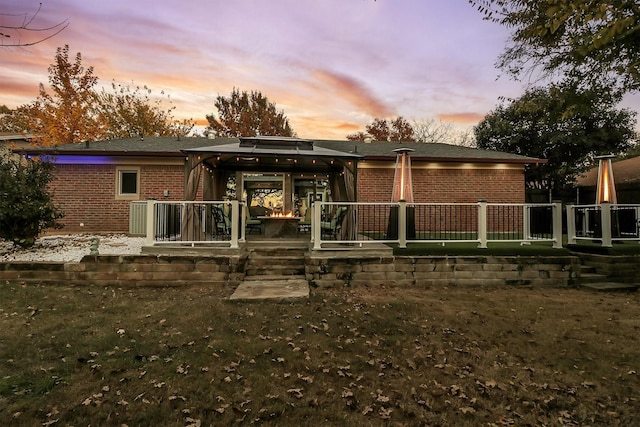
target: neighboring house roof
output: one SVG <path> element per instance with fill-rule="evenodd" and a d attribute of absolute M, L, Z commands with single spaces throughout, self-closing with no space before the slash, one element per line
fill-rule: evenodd
<path fill-rule="evenodd" d="M 13 148 L 24 148 L 32 146 L 33 135 L 29 134 L 16 133 L 12 132 L 0 132 L 0 146 L 4 145 Z"/>
<path fill-rule="evenodd" d="M 411 157 L 416 160 L 439 161 L 500 162 L 525 164 L 530 163 L 546 163 L 546 160 L 496 151 L 471 148 L 453 145 L 436 143 L 401 143 L 377 141 L 371 142 L 358 141 L 308 140 L 313 142 L 315 146 L 348 154 L 352 154 L 373 160 L 386 160 L 395 159 L 396 155 L 393 150 L 400 148 L 412 148 Z M 25 154 L 58 154 L 80 155 L 95 154 L 119 156 L 185 156 L 180 150 L 186 150 L 239 143 L 239 138 L 221 138 L 211 139 L 204 137 L 148 137 L 89 142 L 84 144 L 72 144 L 49 147 L 31 148 L 16 150 Z"/>
<path fill-rule="evenodd" d="M 623 160 L 612 163 L 614 180 L 616 184 L 627 184 L 640 183 L 640 156 Z M 576 178 L 576 186 L 583 187 L 593 187 L 597 186 L 598 166 L 589 170 Z"/>

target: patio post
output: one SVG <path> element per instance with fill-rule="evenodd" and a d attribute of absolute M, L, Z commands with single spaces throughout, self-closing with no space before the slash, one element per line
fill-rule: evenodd
<path fill-rule="evenodd" d="M 478 248 L 487 248 L 487 201 L 478 201 L 478 242 L 479 240 Z"/>
<path fill-rule="evenodd" d="M 576 236 L 575 208 L 575 205 L 569 203 L 566 210 L 567 224 L 567 228 L 568 244 L 573 245 L 577 243 Z"/>
<path fill-rule="evenodd" d="M 154 233 L 155 225 L 154 223 L 155 215 L 154 216 L 156 200 L 147 200 L 146 209 L 146 243 L 148 246 L 152 246 L 155 239 L 154 237 Z"/>
<path fill-rule="evenodd" d="M 238 243 L 239 229 L 239 204 L 238 200 L 233 200 L 229 203 L 231 203 L 231 233 L 230 248 L 235 249 L 239 247 Z"/>
<path fill-rule="evenodd" d="M 528 240 L 532 238 L 531 231 L 531 207 L 525 204 L 523 207 L 523 239 Z"/>
<path fill-rule="evenodd" d="M 563 248 L 562 233 L 562 201 L 557 201 L 553 203 L 552 214 L 553 240 L 554 238 L 553 248 Z"/>
<path fill-rule="evenodd" d="M 606 201 L 600 204 L 601 212 L 601 219 L 602 241 L 602 247 L 612 247 L 611 219 L 611 203 Z"/>
<path fill-rule="evenodd" d="M 313 245 L 313 249 L 317 250 L 321 249 L 321 220 L 322 202 L 315 201 L 312 205 L 312 223 Z"/>

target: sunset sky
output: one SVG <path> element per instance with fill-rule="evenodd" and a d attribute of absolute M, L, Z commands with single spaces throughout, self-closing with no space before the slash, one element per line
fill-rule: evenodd
<path fill-rule="evenodd" d="M 80 51 L 85 67 L 92 66 L 101 84 L 119 83 L 147 85 L 158 95 L 162 89 L 172 97 L 178 118 L 192 118 L 205 125 L 205 115 L 215 113 L 215 96 L 229 94 L 234 87 L 244 91 L 258 90 L 285 112 L 298 136 L 304 138 L 344 139 L 347 134 L 361 130 L 376 117 L 394 117 L 400 115 L 408 119 L 442 119 L 464 129 L 474 125 L 497 105 L 499 96 L 519 97 L 527 85 L 499 75 L 493 64 L 509 38 L 507 31 L 498 25 L 483 21 L 482 15 L 463 0 L 60 0 L 0 0 L 0 25 L 22 19 L 7 15 L 36 12 L 40 1 L 44 4 L 32 27 L 43 27 L 66 20 L 70 23 L 62 33 L 42 43 L 26 48 L 0 48 L 0 103 L 12 108 L 33 101 L 37 96 L 39 83 L 48 84 L 47 66 L 52 63 L 57 47 L 69 44 L 71 57 Z M 623 107 L 640 110 L 640 95 L 626 97 Z M 22 40 L 31 41 L 33 34 L 22 32 Z"/>

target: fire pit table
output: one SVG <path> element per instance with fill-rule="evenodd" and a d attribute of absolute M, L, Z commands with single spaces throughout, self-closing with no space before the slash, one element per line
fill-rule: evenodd
<path fill-rule="evenodd" d="M 299 223 L 303 218 L 302 217 L 286 216 L 258 216 L 257 218 L 261 220 L 263 225 L 263 233 L 264 237 L 268 238 L 291 237 L 297 236 Z"/>

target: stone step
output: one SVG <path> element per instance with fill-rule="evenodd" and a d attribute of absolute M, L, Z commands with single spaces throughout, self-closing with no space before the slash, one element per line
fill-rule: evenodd
<path fill-rule="evenodd" d="M 309 298 L 309 286 L 306 280 L 296 278 L 289 280 L 245 280 L 239 285 L 229 299 L 238 301 L 249 300 L 278 299 L 284 299 Z"/>
<path fill-rule="evenodd" d="M 305 257 L 305 251 L 293 250 L 284 250 L 254 251 L 256 250 L 250 252 L 249 257 L 251 259 L 272 259 L 270 260 L 279 259 L 295 259 L 304 261 Z"/>
<path fill-rule="evenodd" d="M 587 289 L 598 291 L 636 291 L 640 288 L 640 284 L 628 283 L 606 282 L 596 282 L 592 283 L 582 283 L 580 286 Z"/>
<path fill-rule="evenodd" d="M 607 276 L 601 274 L 593 273 L 581 273 L 580 278 L 579 280 L 581 284 L 597 283 L 602 282 L 606 282 L 607 280 Z"/>
<path fill-rule="evenodd" d="M 269 281 L 277 281 L 300 280 L 306 280 L 304 274 L 289 275 L 277 274 L 264 274 L 259 275 L 246 275 L 244 279 L 245 282 L 249 282 L 262 281 L 266 282 Z"/>
<path fill-rule="evenodd" d="M 260 267 L 256 267 L 248 266 L 245 270 L 245 274 L 248 276 L 277 275 L 285 275 L 289 276 L 294 275 L 301 275 L 305 273 L 305 267 L 303 266 L 272 265 L 268 266 Z"/>
<path fill-rule="evenodd" d="M 253 255 L 248 257 L 248 262 L 261 263 L 285 263 L 289 264 L 293 263 L 300 264 L 305 264 L 305 259 L 304 257 L 288 255 L 275 255 L 271 256 Z"/>
<path fill-rule="evenodd" d="M 582 264 L 581 266 L 580 264 L 580 270 L 581 274 L 596 273 L 596 269 L 594 266 L 586 265 Z"/>

